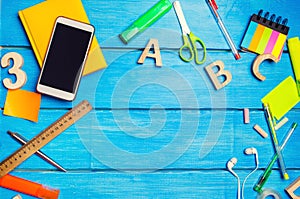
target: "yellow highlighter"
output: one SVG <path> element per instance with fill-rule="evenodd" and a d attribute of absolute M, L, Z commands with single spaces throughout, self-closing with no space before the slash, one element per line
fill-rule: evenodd
<path fill-rule="evenodd" d="M 290 55 L 290 56 L 292 63 L 294 73 L 296 80 L 297 87 L 299 96 L 300 96 L 300 60 L 299 56 L 300 52 L 300 44 L 299 37 L 295 37 L 288 39 L 288 47 Z"/>

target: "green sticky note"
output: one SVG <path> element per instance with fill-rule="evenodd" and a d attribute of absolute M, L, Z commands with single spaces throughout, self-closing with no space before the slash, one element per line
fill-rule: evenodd
<path fill-rule="evenodd" d="M 298 94 L 297 86 L 294 80 L 290 75 L 289 77 L 284 80 L 270 92 L 261 100 L 263 104 L 268 104 L 270 109 L 271 114 L 278 120 L 279 120 L 291 109 L 300 101 L 300 98 Z"/>
<path fill-rule="evenodd" d="M 260 41 L 256 50 L 257 53 L 259 54 L 263 54 L 265 50 L 270 39 L 271 35 L 273 31 L 273 30 L 267 27 L 266 26 L 261 37 Z"/>

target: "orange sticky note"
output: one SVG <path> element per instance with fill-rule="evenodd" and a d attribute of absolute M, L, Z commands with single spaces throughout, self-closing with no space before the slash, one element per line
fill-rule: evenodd
<path fill-rule="evenodd" d="M 38 121 L 38 115 L 40 108 L 41 98 L 41 94 L 36 93 L 18 89 L 19 90 L 8 90 L 6 98 L 6 102 L 5 102 L 3 114 L 5 115 L 12 116 L 25 119 L 36 122 Z"/>

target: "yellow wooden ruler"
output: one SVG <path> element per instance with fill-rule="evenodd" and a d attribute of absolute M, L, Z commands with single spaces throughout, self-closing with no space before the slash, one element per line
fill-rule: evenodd
<path fill-rule="evenodd" d="M 0 163 L 0 178 L 7 174 L 36 152 L 56 137 L 73 124 L 90 111 L 92 110 L 92 107 L 88 101 L 84 100 L 65 114 L 44 130 L 8 157 Z"/>

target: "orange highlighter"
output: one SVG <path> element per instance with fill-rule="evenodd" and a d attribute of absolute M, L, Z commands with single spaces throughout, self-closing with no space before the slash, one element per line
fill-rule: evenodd
<path fill-rule="evenodd" d="M 49 188 L 37 183 L 33 182 L 17 177 L 7 174 L 1 178 L 0 179 L 0 185 L 1 187 L 13 190 L 19 192 L 29 195 L 39 198 L 46 199 L 58 199 L 59 194 L 59 190 Z"/>

